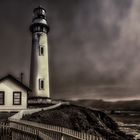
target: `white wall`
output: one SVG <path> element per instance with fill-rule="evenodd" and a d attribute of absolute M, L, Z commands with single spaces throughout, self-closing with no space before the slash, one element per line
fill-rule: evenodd
<path fill-rule="evenodd" d="M 31 83 L 30 87 L 32 90 L 32 96 L 33 96 L 50 97 L 49 86 L 49 73 L 48 56 L 48 43 L 47 34 L 42 32 L 37 32 L 33 34 L 33 41 L 34 41 L 32 46 L 32 50 L 31 67 L 31 72 L 30 75 L 31 73 L 30 85 Z M 40 78 L 44 79 L 44 90 L 40 90 L 39 87 L 39 80 Z M 39 46 L 44 46 L 44 55 L 42 56 L 39 55 Z M 40 37 L 38 37 L 38 34 L 40 34 Z"/>
<path fill-rule="evenodd" d="M 27 91 L 23 89 L 14 83 L 10 80 L 6 79 L 8 80 L 5 80 L 1 82 L 0 83 L 0 91 L 5 91 L 5 103 L 4 105 L 0 105 L 0 111 L 16 111 L 23 110 L 27 108 Z M 21 105 L 13 105 L 13 93 L 14 91 L 18 91 L 22 92 L 21 97 L 22 98 L 21 101 Z"/>

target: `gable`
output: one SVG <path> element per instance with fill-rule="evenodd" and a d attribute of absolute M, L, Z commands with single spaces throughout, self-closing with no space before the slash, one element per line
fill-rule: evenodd
<path fill-rule="evenodd" d="M 0 84 L 3 83 L 8 86 L 12 88 L 16 88 L 21 89 L 27 91 L 31 91 L 31 89 L 29 88 L 21 82 L 19 81 L 11 75 L 8 75 L 0 79 Z"/>
<path fill-rule="evenodd" d="M 0 84 L 0 90 L 4 90 L 3 91 L 7 90 L 18 91 L 22 91 L 27 92 L 27 90 L 21 87 L 12 81 L 8 79 L 7 80 L 1 81 Z"/>
<path fill-rule="evenodd" d="M 19 110 L 26 109 L 27 107 L 28 92 L 27 91 L 25 88 L 23 88 L 11 80 L 10 79 L 6 79 L 2 81 L 0 81 L 0 91 L 4 92 L 4 104 L 2 105 L 0 105 L 0 110 L 7 110 L 7 111 L 11 110 L 16 111 L 14 110 Z M 20 93 L 20 97 L 18 94 L 16 93 Z"/>

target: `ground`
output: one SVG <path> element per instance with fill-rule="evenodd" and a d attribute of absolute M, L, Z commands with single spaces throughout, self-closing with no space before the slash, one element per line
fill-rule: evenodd
<path fill-rule="evenodd" d="M 15 114 L 17 112 L 0 112 L 0 122 L 4 122 L 8 120 L 8 118 Z"/>
<path fill-rule="evenodd" d="M 132 138 L 124 133 L 118 129 L 118 125 L 109 117 L 103 112 L 98 110 L 94 110 L 92 109 L 79 106 L 70 104 L 71 105 L 63 105 L 55 109 L 45 111 L 41 111 L 33 114 L 24 116 L 23 119 L 26 120 L 42 123 L 50 124 L 51 125 L 55 125 L 71 129 L 82 132 L 93 134 L 97 133 L 101 135 L 109 140 L 132 140 Z"/>
<path fill-rule="evenodd" d="M 113 118 L 118 124 L 119 125 L 121 130 L 122 130 L 128 134 L 130 134 L 134 135 L 136 139 L 140 139 L 140 112 L 138 111 L 130 111 L 132 112 L 128 111 L 121 111 L 118 113 L 109 114 L 109 116 Z"/>

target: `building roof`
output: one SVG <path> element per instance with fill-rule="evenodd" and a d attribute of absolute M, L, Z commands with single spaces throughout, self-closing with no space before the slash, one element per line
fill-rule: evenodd
<path fill-rule="evenodd" d="M 37 6 L 39 7 L 34 8 L 33 12 L 34 12 L 39 9 L 43 9 L 46 13 L 46 9 L 41 5 Z"/>
<path fill-rule="evenodd" d="M 20 81 L 18 80 L 13 76 L 9 74 L 0 79 L 0 83 L 1 82 L 8 79 L 12 81 L 16 84 L 22 88 L 28 90 L 26 91 L 30 91 L 32 90 Z"/>

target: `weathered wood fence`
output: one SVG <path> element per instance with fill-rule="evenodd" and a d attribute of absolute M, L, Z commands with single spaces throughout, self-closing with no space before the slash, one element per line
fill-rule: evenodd
<path fill-rule="evenodd" d="M 0 140 L 11 140 L 11 130 L 8 124 L 6 123 L 0 123 Z"/>
<path fill-rule="evenodd" d="M 65 128 L 57 126 L 47 125 L 33 122 L 21 120 L 9 120 L 11 121 L 7 124 L 4 124 L 0 125 L 2 137 L 4 135 L 3 139 L 2 140 L 106 140 L 106 139 L 96 134 L 97 135 L 92 135 L 85 133 L 80 132 Z M 6 138 L 7 136 L 7 139 Z"/>

